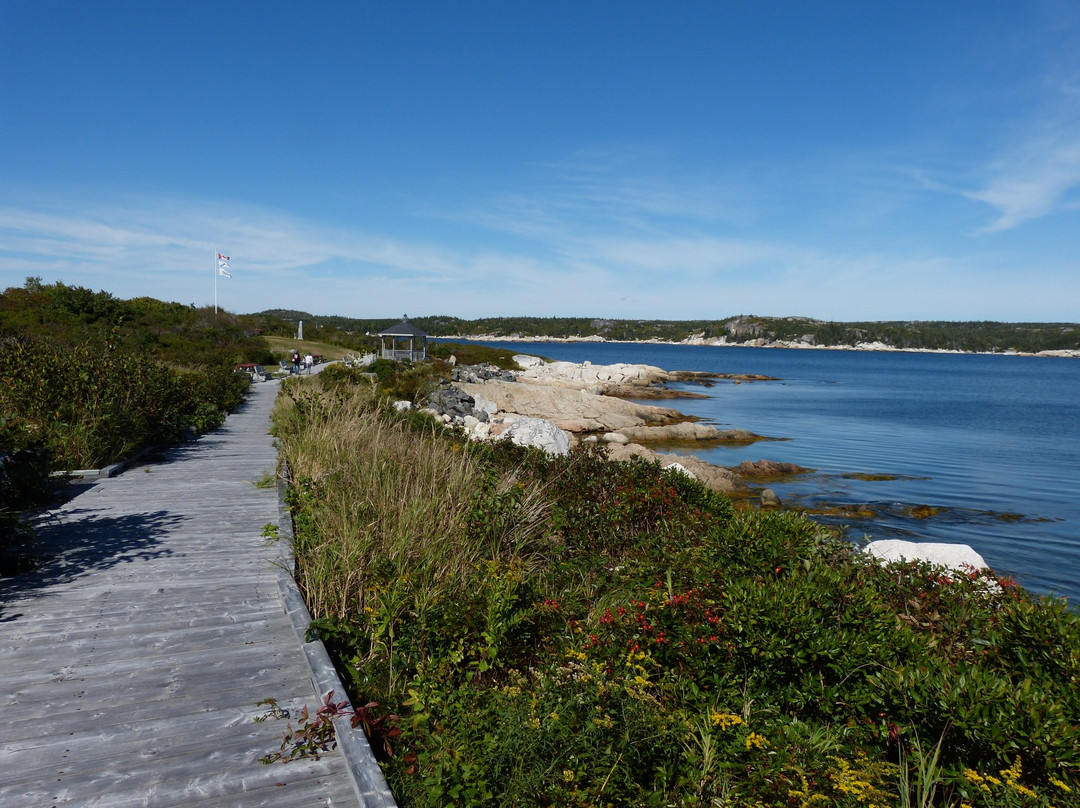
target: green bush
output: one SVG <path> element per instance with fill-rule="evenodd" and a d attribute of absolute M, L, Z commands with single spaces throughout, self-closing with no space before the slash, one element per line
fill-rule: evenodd
<path fill-rule="evenodd" d="M 372 374 L 376 377 L 378 389 L 385 396 L 394 400 L 405 400 L 415 404 L 421 404 L 435 388 L 439 381 L 448 376 L 449 366 L 441 362 L 430 362 L 414 363 L 407 361 L 396 361 L 380 358 L 364 368 L 364 372 Z"/>
<path fill-rule="evenodd" d="M 31 443 L 25 429 L 15 416 L 0 415 L 0 577 L 18 573 L 33 565 L 34 533 L 24 522 L 22 516 L 23 512 L 48 503 L 51 492 L 48 454 L 43 447 Z"/>
<path fill-rule="evenodd" d="M 0 346 L 6 361 L 0 369 L 0 566 L 3 572 L 19 571 L 32 562 L 32 532 L 25 524 L 23 513 L 45 503 L 50 490 L 48 471 L 53 467 L 66 470 L 107 465 L 140 448 L 176 441 L 193 428 L 201 432 L 217 426 L 242 400 L 248 383 L 246 375 L 232 372 L 238 362 L 271 360 L 264 341 L 255 335 L 267 323 L 183 305 L 142 298 L 125 301 L 106 293 L 28 278 L 24 288 L 9 288 L 0 294 Z"/>
<path fill-rule="evenodd" d="M 331 392 L 335 392 L 343 388 L 347 388 L 358 385 L 371 386 L 371 378 L 369 370 L 355 368 L 335 362 L 324 367 L 319 374 L 321 386 Z"/>
<path fill-rule="evenodd" d="M 225 411 L 237 407 L 248 381 L 223 364 L 181 371 L 158 361 L 123 351 L 107 339 L 95 339 L 73 346 L 37 338 L 0 337 L 0 348 L 9 359 L 0 370 L 0 405 L 6 413 L 19 413 L 26 431 L 47 449 L 54 465 L 65 470 L 103 466 L 140 447 L 177 440 L 190 425 L 204 429 L 219 424 Z"/>
<path fill-rule="evenodd" d="M 492 347 L 473 343 L 431 342 L 428 348 L 428 357 L 447 361 L 453 355 L 456 359 L 456 363 L 460 365 L 473 365 L 485 363 L 490 364 L 505 370 L 520 370 L 513 358 L 518 352 L 506 349 Z"/>

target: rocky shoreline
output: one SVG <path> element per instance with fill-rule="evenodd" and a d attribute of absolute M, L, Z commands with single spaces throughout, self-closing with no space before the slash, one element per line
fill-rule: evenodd
<path fill-rule="evenodd" d="M 695 455 L 661 451 L 672 447 L 689 448 L 773 440 L 744 430 L 719 430 L 672 409 L 628 400 L 648 398 L 643 391 L 663 389 L 666 382 L 726 378 L 724 374 L 670 372 L 648 365 L 547 362 L 535 356 L 520 355 L 513 357 L 521 370 L 507 371 L 488 365 L 453 367 L 450 381 L 444 383 L 430 396 L 423 410 L 449 426 L 459 427 L 473 440 L 509 439 L 518 444 L 539 447 L 552 454 L 566 454 L 572 445 L 583 443 L 604 444 L 609 459 L 622 462 L 637 457 L 658 461 L 661 467 L 694 477 L 711 489 L 733 497 L 754 501 L 762 508 L 783 507 L 778 495 L 760 484 L 814 471 L 794 464 L 767 460 L 745 461 L 733 468 L 708 463 Z M 965 573 L 987 567 L 982 557 L 967 545 L 916 543 L 896 540 L 872 541 L 863 549 L 883 563 L 901 560 L 923 560 Z M 731 381 L 765 380 L 770 377 L 746 376 Z"/>
<path fill-rule="evenodd" d="M 704 448 L 725 444 L 745 444 L 776 439 L 737 429 L 720 430 L 675 410 L 631 400 L 681 396 L 681 392 L 668 390 L 665 385 L 673 381 L 710 382 L 719 378 L 736 382 L 774 380 L 770 377 L 750 374 L 717 374 L 689 371 L 667 371 L 650 365 L 547 362 L 534 356 L 515 355 L 520 371 L 504 371 L 489 365 L 454 367 L 451 381 L 443 385 L 429 398 L 425 410 L 445 423 L 461 427 L 474 440 L 493 440 L 508 436 L 517 443 L 538 446 L 552 453 L 564 453 L 577 443 L 599 443 L 606 446 L 609 458 L 617 461 L 642 456 L 701 480 L 707 487 L 726 494 L 747 497 L 757 496 L 766 505 L 779 505 L 779 501 L 771 491 L 757 489 L 748 480 L 774 479 L 810 471 L 798 466 L 763 460 L 734 467 L 717 466 L 692 455 L 663 450 Z"/>

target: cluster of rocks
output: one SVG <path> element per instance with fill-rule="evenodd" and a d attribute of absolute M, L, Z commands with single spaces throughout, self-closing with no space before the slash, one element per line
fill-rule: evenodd
<path fill-rule="evenodd" d="M 451 381 L 455 383 L 468 383 L 481 384 L 493 380 L 516 382 L 517 376 L 511 371 L 505 370 L 488 363 L 474 365 L 454 366 L 451 370 Z"/>
<path fill-rule="evenodd" d="M 554 455 L 566 455 L 571 445 L 571 436 L 549 420 L 511 412 L 500 412 L 494 401 L 470 394 L 466 388 L 501 383 L 515 383 L 514 374 L 491 365 L 454 367 L 450 382 L 440 385 L 429 397 L 423 410 L 446 424 L 461 427 L 472 439 L 481 440 L 508 438 L 518 445 L 539 447 Z"/>
<path fill-rule="evenodd" d="M 537 446 L 552 454 L 563 455 L 576 441 L 605 443 L 610 459 L 617 461 L 639 456 L 658 461 L 663 468 L 691 476 L 715 491 L 739 495 L 756 495 L 762 507 L 779 507 L 783 504 L 772 489 L 751 490 L 745 479 L 773 479 L 813 471 L 796 465 L 765 460 L 745 461 L 734 469 L 710 464 L 692 455 L 664 454 L 643 444 L 712 445 L 722 442 L 749 443 L 763 438 L 743 430 L 722 430 L 694 422 L 675 410 L 635 403 L 611 396 L 604 391 L 641 390 L 681 378 L 679 374 L 644 365 L 597 366 L 564 362 L 546 363 L 537 357 L 517 356 L 520 372 L 505 371 L 492 365 L 454 366 L 451 381 L 443 384 L 429 397 L 424 410 L 445 423 L 460 426 L 474 440 L 508 438 L 519 445 Z M 950 570 L 966 572 L 987 567 L 984 560 L 970 546 L 885 540 L 870 543 L 864 550 L 884 563 L 904 559 L 929 561 Z"/>
<path fill-rule="evenodd" d="M 447 382 L 437 388 L 429 397 L 426 403 L 425 411 L 436 416 L 445 423 L 453 423 L 461 425 L 466 417 L 473 417 L 481 421 L 487 421 L 489 416 L 488 412 L 476 409 L 474 397 Z"/>
<path fill-rule="evenodd" d="M 730 493 L 750 493 L 737 471 L 710 464 L 691 455 L 664 454 L 646 446 L 705 446 L 723 443 L 750 443 L 762 437 L 743 430 L 719 430 L 712 426 L 693 422 L 677 410 L 643 404 L 604 394 L 606 388 L 643 390 L 678 376 L 651 366 L 622 364 L 605 366 L 564 362 L 546 363 L 537 357 L 517 356 L 520 372 L 505 371 L 491 365 L 455 366 L 450 380 L 439 387 L 428 399 L 424 410 L 446 424 L 461 427 L 474 440 L 488 440 L 506 437 L 519 444 L 537 446 L 553 454 L 565 454 L 576 442 L 600 442 L 607 444 L 610 458 L 621 461 L 635 456 L 658 460 L 662 466 L 693 476 L 714 490 Z M 786 473 L 774 467 L 773 474 Z"/>

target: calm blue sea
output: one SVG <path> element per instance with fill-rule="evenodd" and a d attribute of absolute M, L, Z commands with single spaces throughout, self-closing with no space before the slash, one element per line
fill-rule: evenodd
<path fill-rule="evenodd" d="M 767 374 L 781 381 L 687 386 L 710 397 L 663 402 L 718 426 L 740 428 L 787 440 L 696 452 L 701 458 L 724 466 L 764 458 L 815 468 L 816 472 L 782 484 L 769 484 L 785 501 L 810 506 L 866 504 L 879 513 L 878 519 L 846 520 L 850 536 L 967 543 L 976 549 L 999 574 L 1011 574 L 1030 591 L 1067 596 L 1074 607 L 1080 600 L 1080 359 L 596 343 L 491 343 L 530 354 L 571 361 L 648 363 L 665 369 Z M 937 516 L 915 519 L 910 509 L 923 505 L 941 509 Z M 866 481 L 844 477 L 853 473 L 897 476 L 887 481 Z"/>

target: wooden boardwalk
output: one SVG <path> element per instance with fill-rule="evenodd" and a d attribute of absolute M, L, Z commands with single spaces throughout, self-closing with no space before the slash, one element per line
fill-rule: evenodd
<path fill-rule="evenodd" d="M 38 530 L 49 560 L 36 573 L 0 583 L 0 806 L 19 808 L 59 806 L 358 806 L 344 758 L 335 751 L 317 760 L 265 765 L 258 758 L 279 748 L 284 721 L 254 722 L 264 710 L 255 704 L 271 696 L 291 711 L 320 701 L 294 627 L 284 612 L 278 586 L 277 549 L 266 545 L 260 531 L 278 518 L 276 490 L 254 484 L 274 472 L 277 456 L 268 433 L 268 416 L 278 384 L 256 384 L 246 404 L 220 429 L 166 453 L 163 461 L 140 466 L 88 488 L 55 512 Z"/>

